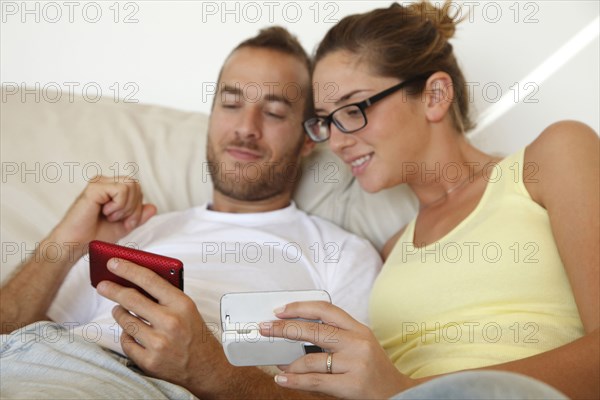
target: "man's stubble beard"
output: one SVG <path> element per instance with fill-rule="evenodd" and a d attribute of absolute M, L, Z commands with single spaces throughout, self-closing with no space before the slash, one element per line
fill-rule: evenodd
<path fill-rule="evenodd" d="M 298 154 L 305 140 L 302 136 L 298 144 L 285 153 L 279 160 L 267 162 L 263 161 L 244 163 L 236 161 L 233 167 L 227 167 L 224 161 L 219 160 L 214 145 L 211 140 L 211 135 L 208 135 L 206 154 L 207 154 L 208 168 L 213 184 L 214 190 L 228 197 L 241 201 L 259 201 L 271 198 L 293 190 L 301 175 Z M 229 144 L 253 150 L 259 149 L 254 141 L 245 141 L 238 139 Z"/>

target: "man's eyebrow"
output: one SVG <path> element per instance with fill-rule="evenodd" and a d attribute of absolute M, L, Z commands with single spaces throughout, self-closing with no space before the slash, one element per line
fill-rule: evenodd
<path fill-rule="evenodd" d="M 269 93 L 264 96 L 264 100 L 270 102 L 280 102 L 284 104 L 289 107 L 292 107 L 292 103 L 286 98 L 282 96 L 277 95 Z M 221 93 L 224 93 L 238 95 L 243 95 L 243 91 L 239 86 L 235 86 L 224 84 L 221 88 Z"/>
<path fill-rule="evenodd" d="M 286 98 L 282 96 L 275 95 L 275 94 L 270 93 L 264 96 L 265 100 L 269 102 L 281 102 L 288 106 L 288 107 L 292 107 L 292 103 Z"/>
<path fill-rule="evenodd" d="M 227 84 L 223 84 L 221 87 L 221 92 L 229 93 L 233 94 L 237 94 L 241 95 L 242 93 L 242 91 L 240 87 L 236 85 L 236 86 L 229 85 Z"/>

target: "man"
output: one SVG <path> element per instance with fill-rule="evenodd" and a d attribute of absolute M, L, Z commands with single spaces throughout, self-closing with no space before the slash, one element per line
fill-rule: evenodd
<path fill-rule="evenodd" d="M 331 224 L 297 210 L 291 199 L 301 157 L 309 154 L 313 146 L 302 132 L 301 122 L 311 111 L 309 60 L 299 43 L 282 28 L 270 28 L 237 46 L 223 65 L 209 124 L 207 156 L 215 190 L 211 204 L 152 218 L 156 211 L 153 205 L 143 204 L 140 187 L 134 183 L 103 178 L 88 185 L 46 241 L 67 244 L 82 256 L 85 244 L 94 239 L 133 244 L 145 250 L 180 258 L 185 264 L 186 295 L 149 270 L 121 260 L 111 260 L 108 265 L 113 272 L 137 284 L 158 300 L 157 304 L 136 291 L 110 282 L 99 283 L 97 292 L 89 284 L 87 259 L 74 264 L 70 258 L 51 263 L 34 256 L 1 290 L 0 319 L 3 333 L 15 332 L 2 338 L 2 396 L 8 398 L 15 396 L 38 397 L 37 389 L 49 397 L 149 397 L 186 398 L 192 393 L 199 397 L 305 397 L 310 394 L 279 388 L 270 375 L 255 367 L 241 368 L 230 366 L 214 333 L 220 328 L 219 301 L 223 293 L 268 290 L 326 289 L 334 302 L 364 322 L 368 292 L 381 264 L 376 252 L 365 240 L 352 236 Z M 48 319 L 61 325 L 44 322 L 29 324 Z M 100 345 L 117 353 L 102 351 Z M 137 367 L 129 367 L 131 359 Z"/>

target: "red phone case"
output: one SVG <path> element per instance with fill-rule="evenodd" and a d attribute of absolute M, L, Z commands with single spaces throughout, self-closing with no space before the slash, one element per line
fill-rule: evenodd
<path fill-rule="evenodd" d="M 108 280 L 123 286 L 135 288 L 150 298 L 155 299 L 145 291 L 136 285 L 112 273 L 108 270 L 106 265 L 109 259 L 115 257 L 130 261 L 141 266 L 147 267 L 155 272 L 176 287 L 183 290 L 183 264 L 180 260 L 144 251 L 118 245 L 101 241 L 94 240 L 89 243 L 89 256 L 91 284 L 96 287 L 98 283 L 104 280 Z"/>

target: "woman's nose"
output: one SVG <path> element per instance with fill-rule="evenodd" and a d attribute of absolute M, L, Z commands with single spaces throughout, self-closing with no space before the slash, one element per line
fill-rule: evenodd
<path fill-rule="evenodd" d="M 345 148 L 351 145 L 354 141 L 352 134 L 348 134 L 341 131 L 332 123 L 330 126 L 330 132 L 329 145 L 332 151 L 337 154 L 341 154 Z"/>

